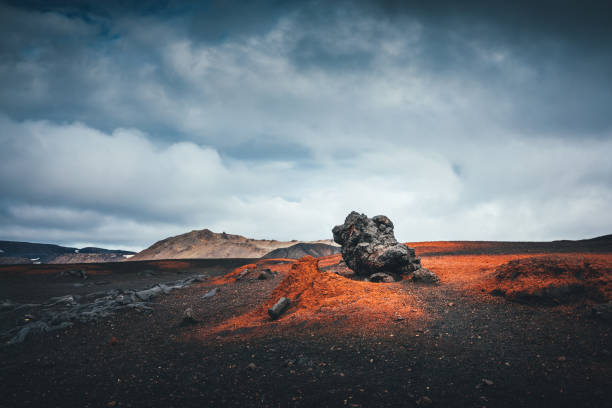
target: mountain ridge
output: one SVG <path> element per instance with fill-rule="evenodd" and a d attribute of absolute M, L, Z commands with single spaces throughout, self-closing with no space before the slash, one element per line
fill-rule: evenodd
<path fill-rule="evenodd" d="M 304 241 L 293 240 L 289 241 L 283 241 L 247 238 L 241 235 L 229 234 L 225 232 L 216 233 L 206 228 L 201 230 L 194 230 L 158 241 L 149 247 L 130 258 L 130 260 L 182 259 L 199 258 L 259 258 L 276 249 L 289 247 L 296 244 L 305 242 L 312 244 L 318 243 L 336 246 L 332 240 Z"/>
<path fill-rule="evenodd" d="M 122 261 L 128 256 L 136 253 L 131 251 L 109 249 L 93 247 L 77 248 L 69 247 L 53 244 L 36 243 L 17 241 L 0 240 L 0 263 L 5 264 L 55 263 L 81 263 Z"/>

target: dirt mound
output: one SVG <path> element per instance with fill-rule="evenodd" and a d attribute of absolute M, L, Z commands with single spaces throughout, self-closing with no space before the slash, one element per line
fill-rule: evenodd
<path fill-rule="evenodd" d="M 588 299 L 599 302 L 612 300 L 612 270 L 609 264 L 600 261 L 596 258 L 577 258 L 558 256 L 540 256 L 513 260 L 499 266 L 496 270 L 491 294 L 503 296 L 510 300 L 526 303 L 551 304 L 569 303 Z"/>
<path fill-rule="evenodd" d="M 307 255 L 291 266 L 289 271 L 273 292 L 267 301 L 252 312 L 233 318 L 217 327 L 213 332 L 230 331 L 241 331 L 246 328 L 272 329 L 277 325 L 288 324 L 334 326 L 334 329 L 340 329 L 344 323 L 347 327 L 369 329 L 387 325 L 394 321 L 415 318 L 421 316 L 423 312 L 415 299 L 403 291 L 401 283 L 382 285 L 368 282 L 351 280 L 335 274 L 321 271 L 318 266 L 319 260 Z M 278 320 L 271 322 L 268 311 L 282 296 L 290 300 L 290 305 Z"/>

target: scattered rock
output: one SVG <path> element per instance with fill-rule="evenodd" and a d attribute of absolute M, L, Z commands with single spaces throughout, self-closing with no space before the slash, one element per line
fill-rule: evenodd
<path fill-rule="evenodd" d="M 236 281 L 239 281 L 245 278 L 250 272 L 249 268 L 245 269 L 236 277 Z"/>
<path fill-rule="evenodd" d="M 193 309 L 192 308 L 188 308 L 184 311 L 183 316 L 183 318 L 181 324 L 183 326 L 196 324 L 200 321 L 199 320 L 195 318 Z"/>
<path fill-rule="evenodd" d="M 78 296 L 74 295 L 64 295 L 66 296 L 54 297 L 50 298 L 44 305 L 48 307 L 61 304 L 62 305 L 76 305 L 76 299 L 78 299 Z"/>
<path fill-rule="evenodd" d="M 415 282 L 432 283 L 438 283 L 440 280 L 438 276 L 432 272 L 425 268 L 420 268 L 412 273 L 411 280 Z"/>
<path fill-rule="evenodd" d="M 256 367 L 255 363 L 252 362 L 248 364 L 247 368 L 250 370 L 255 370 L 256 368 Z"/>
<path fill-rule="evenodd" d="M 202 299 L 209 298 L 210 298 L 217 294 L 219 290 L 219 288 L 214 288 L 212 289 L 204 295 L 203 294 Z"/>
<path fill-rule="evenodd" d="M 370 283 L 371 282 L 379 282 L 390 283 L 395 281 L 395 280 L 391 275 L 384 273 L 380 272 L 378 273 L 372 274 L 369 278 Z"/>
<path fill-rule="evenodd" d="M 273 320 L 278 318 L 286 309 L 290 304 L 290 300 L 289 299 L 285 297 L 281 297 L 272 308 L 268 309 L 268 313 Z"/>
<path fill-rule="evenodd" d="M 398 243 L 394 235 L 394 226 L 390 219 L 383 215 L 379 215 L 371 218 L 353 211 L 346 218 L 344 224 L 335 226 L 332 230 L 335 242 L 342 245 L 341 253 L 344 261 L 359 276 L 369 276 L 379 272 L 399 275 L 412 273 L 422 268 L 420 260 L 415 254 L 415 250 L 403 244 Z"/>
<path fill-rule="evenodd" d="M 181 280 L 160 284 L 148 289 L 138 291 L 113 289 L 91 293 L 83 297 L 76 295 L 68 295 L 52 298 L 43 304 L 16 304 L 7 300 L 1 303 L 3 309 L 13 308 L 13 310 L 24 309 L 31 313 L 35 313 L 38 321 L 25 320 L 26 324 L 11 328 L 0 333 L 0 338 L 8 338 L 7 345 L 16 344 L 24 341 L 31 333 L 41 333 L 64 329 L 70 327 L 76 322 L 86 322 L 95 321 L 109 316 L 121 309 L 129 309 L 149 313 L 154 310 L 145 303 L 155 296 L 188 286 L 195 282 L 201 282 L 201 274 Z"/>
<path fill-rule="evenodd" d="M 416 401 L 416 405 L 425 407 L 426 406 L 430 406 L 434 403 L 433 402 L 428 396 L 423 396 L 418 400 Z"/>
<path fill-rule="evenodd" d="M 149 289 L 137 292 L 135 292 L 136 297 L 143 301 L 147 301 L 158 295 L 163 292 L 162 288 L 161 287 L 157 285 Z"/>
<path fill-rule="evenodd" d="M 485 378 L 484 378 L 481 380 L 483 385 L 490 386 L 491 386 L 495 383 L 493 381 Z"/>
<path fill-rule="evenodd" d="M 262 270 L 257 279 L 260 280 L 266 280 L 274 277 L 275 276 L 273 272 L 269 269 L 265 269 L 263 270 Z"/>

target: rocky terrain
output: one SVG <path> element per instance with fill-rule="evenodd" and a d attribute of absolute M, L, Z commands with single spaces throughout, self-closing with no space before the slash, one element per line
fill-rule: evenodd
<path fill-rule="evenodd" d="M 259 258 L 276 249 L 289 247 L 301 242 L 299 241 L 256 240 L 237 235 L 222 233 L 216 233 L 206 229 L 202 229 L 164 239 L 135 255 L 131 260 L 174 259 L 219 258 Z M 330 240 L 322 240 L 308 243 L 332 244 Z"/>
<path fill-rule="evenodd" d="M 0 330 L 4 346 L 0 347 L 0 407 L 77 406 L 131 407 L 208 406 L 265 407 L 291 406 L 526 407 L 608 407 L 612 382 L 612 321 L 610 317 L 610 277 L 612 273 L 612 245 L 548 243 L 544 252 L 541 245 L 494 243 L 427 242 L 410 244 L 423 266 L 440 277 L 439 285 L 424 284 L 406 279 L 389 283 L 377 283 L 344 277 L 352 272 L 339 254 L 298 260 L 280 259 L 171 260 L 72 265 L 0 265 Z M 586 289 L 558 299 L 547 290 L 536 296 L 550 301 L 526 302 L 492 293 L 495 289 L 560 287 L 581 282 Z M 274 320 L 268 312 L 282 297 L 290 302 Z M 30 327 L 21 343 L 14 338 Z"/>
<path fill-rule="evenodd" d="M 322 243 L 299 243 L 289 247 L 276 249 L 262 256 L 262 258 L 277 258 L 298 259 L 308 255 L 315 257 L 321 257 L 335 254 L 340 252 L 340 246 L 331 245 Z"/>
<path fill-rule="evenodd" d="M 134 252 L 122 250 L 111 250 L 102 248 L 88 247 L 81 249 L 50 244 L 30 243 L 26 242 L 6 241 L 0 241 L 0 264 L 34 264 L 57 263 L 65 264 L 72 263 L 80 263 L 113 262 L 122 261 L 135 254 Z"/>

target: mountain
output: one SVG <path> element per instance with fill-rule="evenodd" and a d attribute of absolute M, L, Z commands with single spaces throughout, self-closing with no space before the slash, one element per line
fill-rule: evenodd
<path fill-rule="evenodd" d="M 262 240 L 246 238 L 245 236 L 213 232 L 207 229 L 193 231 L 159 241 L 134 256 L 130 260 L 177 259 L 200 258 L 259 258 L 276 249 L 289 247 L 301 242 L 296 240 L 290 241 Z M 321 240 L 308 243 L 332 244 L 332 240 Z"/>
<path fill-rule="evenodd" d="M 112 250 L 101 248 L 87 247 L 81 249 L 50 244 L 35 243 L 11 241 L 0 241 L 0 264 L 61 263 L 80 263 L 103 262 L 123 261 L 135 252 L 119 250 Z"/>
<path fill-rule="evenodd" d="M 261 257 L 264 258 L 278 258 L 299 259 L 307 255 L 312 255 L 314 258 L 336 254 L 340 252 L 341 247 L 322 243 L 299 243 L 289 247 L 276 249 Z"/>

